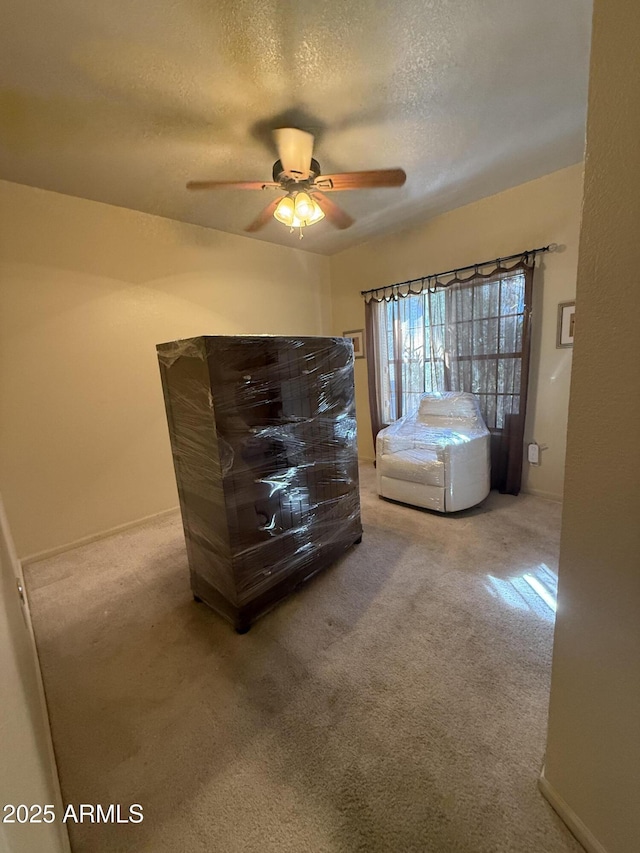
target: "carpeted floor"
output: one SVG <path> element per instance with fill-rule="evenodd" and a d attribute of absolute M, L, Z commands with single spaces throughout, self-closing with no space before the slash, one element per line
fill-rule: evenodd
<path fill-rule="evenodd" d="M 153 853 L 443 853 L 575 853 L 582 850 L 539 793 L 536 780 L 543 761 L 553 625 L 551 608 L 536 591 L 552 589 L 559 540 L 560 506 L 531 496 L 509 497 L 492 493 L 483 506 L 449 518 L 378 500 L 372 467 L 362 470 L 363 543 L 241 636 L 203 605 L 192 602 L 179 516 L 170 517 L 30 566 L 27 579 L 65 803 L 98 803 L 143 804 L 143 823 L 70 825 L 75 853 L 142 851 Z"/>

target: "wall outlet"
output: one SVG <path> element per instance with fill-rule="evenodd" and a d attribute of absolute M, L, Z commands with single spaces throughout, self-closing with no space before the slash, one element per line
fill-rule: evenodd
<path fill-rule="evenodd" d="M 540 446 L 536 442 L 532 442 L 528 444 L 527 450 L 527 454 L 528 462 L 533 465 L 540 465 Z"/>

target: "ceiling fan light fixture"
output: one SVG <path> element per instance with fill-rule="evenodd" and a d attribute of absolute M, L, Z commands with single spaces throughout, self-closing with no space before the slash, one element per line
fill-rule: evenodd
<path fill-rule="evenodd" d="M 274 211 L 274 217 L 280 222 L 290 228 L 300 228 L 314 224 L 322 220 L 326 216 L 316 201 L 307 192 L 301 191 L 299 192 L 291 193 L 281 199 Z"/>

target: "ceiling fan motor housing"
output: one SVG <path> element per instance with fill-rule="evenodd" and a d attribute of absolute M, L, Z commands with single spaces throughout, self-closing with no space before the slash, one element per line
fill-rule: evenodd
<path fill-rule="evenodd" d="M 279 158 L 274 164 L 272 174 L 274 182 L 282 183 L 299 182 L 306 182 L 314 180 L 317 176 L 321 174 L 321 167 L 317 160 L 311 159 L 309 170 L 307 174 L 295 172 L 288 172 L 284 170 L 281 160 Z"/>

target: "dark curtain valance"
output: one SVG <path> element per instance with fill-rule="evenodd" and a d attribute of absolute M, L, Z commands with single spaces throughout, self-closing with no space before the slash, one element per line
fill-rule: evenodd
<path fill-rule="evenodd" d="M 501 272 L 507 272 L 520 266 L 535 266 L 535 256 L 556 249 L 556 243 L 550 245 L 529 250 L 502 258 L 495 259 L 461 267 L 438 273 L 429 274 L 419 278 L 367 290 L 360 292 L 366 303 L 373 302 L 391 301 L 414 295 L 418 295 L 426 291 L 433 292 L 453 285 L 468 283 L 480 278 L 490 278 Z M 459 275 L 465 272 L 471 272 L 466 278 Z M 513 265 L 508 265 L 510 261 L 514 261 Z"/>
<path fill-rule="evenodd" d="M 369 393 L 374 444 L 379 429 L 416 409 L 422 393 L 433 391 L 467 391 L 477 395 L 491 436 L 492 466 L 492 487 L 505 493 L 518 494 L 521 483 L 530 347 L 530 323 L 535 256 L 546 247 L 491 262 L 492 269 L 480 271 L 491 264 L 485 263 L 365 292 Z M 471 271 L 469 276 L 460 275 L 467 270 Z"/>

